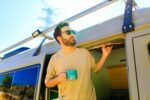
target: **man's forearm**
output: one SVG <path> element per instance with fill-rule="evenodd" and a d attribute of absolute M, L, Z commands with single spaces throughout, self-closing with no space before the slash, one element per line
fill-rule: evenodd
<path fill-rule="evenodd" d="M 102 55 L 102 56 L 98 62 L 94 71 L 96 73 L 98 73 L 102 68 L 107 58 L 107 56 Z"/>
<path fill-rule="evenodd" d="M 50 87 L 48 88 L 52 87 L 57 86 L 55 85 L 59 84 L 58 78 L 56 77 L 57 78 L 49 79 L 46 83 L 46 87 Z"/>

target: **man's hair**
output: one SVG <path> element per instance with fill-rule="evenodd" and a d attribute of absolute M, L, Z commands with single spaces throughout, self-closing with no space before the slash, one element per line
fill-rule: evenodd
<path fill-rule="evenodd" d="M 53 35 L 56 41 L 59 43 L 59 41 L 57 39 L 58 36 L 61 36 L 61 28 L 63 28 L 65 26 L 69 26 L 69 23 L 65 22 L 60 22 L 56 27 L 54 31 L 54 34 Z"/>

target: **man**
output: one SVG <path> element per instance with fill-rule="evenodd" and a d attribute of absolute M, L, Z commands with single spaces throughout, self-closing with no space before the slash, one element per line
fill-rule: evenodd
<path fill-rule="evenodd" d="M 91 77 L 91 73 L 95 73 L 99 72 L 112 49 L 112 46 L 106 46 L 108 47 L 103 46 L 102 49 L 103 54 L 102 55 L 101 59 L 99 60 L 97 64 L 95 64 L 95 60 L 94 59 L 88 50 L 81 48 L 79 48 L 75 47 L 76 42 L 75 38 L 75 34 L 76 32 L 70 28 L 69 24 L 65 22 L 62 22 L 56 26 L 54 33 L 54 37 L 60 45 L 61 46 L 61 50 L 52 56 L 48 66 L 47 73 L 45 80 L 45 83 L 47 87 L 53 87 L 57 85 L 58 85 L 59 91 L 59 99 L 62 100 L 96 100 L 96 96 L 95 89 L 92 82 Z M 75 80 L 69 80 L 67 77 L 67 73 L 65 72 L 70 69 L 75 69 L 77 72 L 77 79 Z"/>

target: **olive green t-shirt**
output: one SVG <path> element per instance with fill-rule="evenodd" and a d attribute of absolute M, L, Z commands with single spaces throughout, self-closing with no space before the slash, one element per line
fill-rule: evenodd
<path fill-rule="evenodd" d="M 68 54 L 64 54 L 61 50 L 57 53 L 53 55 L 50 61 L 48 66 L 47 73 L 45 80 L 46 83 L 48 80 L 48 79 L 56 77 L 60 73 L 65 72 L 69 69 L 73 69 L 77 70 L 77 80 L 67 80 L 66 82 L 58 84 L 59 92 L 59 96 L 60 100 L 96 100 L 95 88 L 94 87 L 91 79 L 92 69 L 94 69 L 95 65 L 95 61 L 94 59 L 88 50 L 80 48 L 76 48 L 74 52 Z"/>

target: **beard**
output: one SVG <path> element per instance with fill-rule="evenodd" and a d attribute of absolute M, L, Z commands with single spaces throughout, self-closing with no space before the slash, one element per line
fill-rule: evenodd
<path fill-rule="evenodd" d="M 69 46 L 74 46 L 76 43 L 76 41 L 74 37 L 69 37 L 71 38 L 67 39 L 62 38 L 62 43 L 63 41 L 64 45 Z"/>

